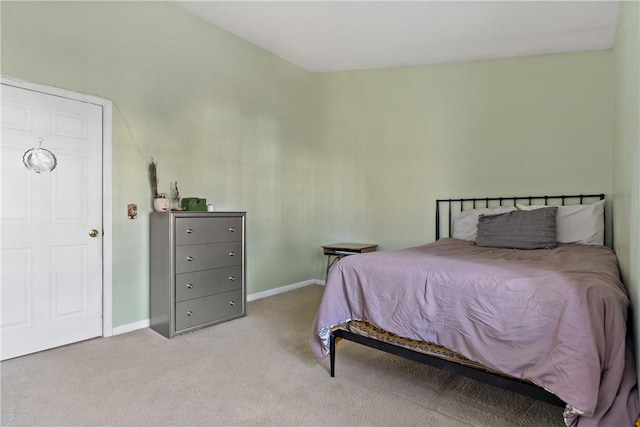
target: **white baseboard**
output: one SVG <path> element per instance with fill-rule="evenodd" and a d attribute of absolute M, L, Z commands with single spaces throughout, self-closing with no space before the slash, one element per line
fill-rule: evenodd
<path fill-rule="evenodd" d="M 126 333 L 136 330 L 146 328 L 150 326 L 150 320 L 148 319 L 138 321 L 113 328 L 113 336 Z"/>
<path fill-rule="evenodd" d="M 292 284 L 276 288 L 261 292 L 250 294 L 246 297 L 248 302 L 272 296 L 294 290 L 306 286 L 320 284 L 324 284 L 324 282 L 316 279 L 312 279 Z"/>
<path fill-rule="evenodd" d="M 261 292 L 250 294 L 247 297 L 247 302 L 253 301 L 283 293 L 307 286 L 312 285 L 324 285 L 324 281 L 316 279 L 312 279 L 292 284 L 276 288 Z M 146 328 L 150 326 L 150 319 L 146 319 L 112 328 L 113 336 L 130 332 L 140 329 Z"/>

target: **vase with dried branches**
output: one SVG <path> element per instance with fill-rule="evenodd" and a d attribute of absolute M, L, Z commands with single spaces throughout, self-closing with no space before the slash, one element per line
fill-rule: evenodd
<path fill-rule="evenodd" d="M 157 162 L 152 158 L 148 165 L 148 173 L 149 181 L 153 198 L 153 206 L 156 211 L 168 211 L 169 208 L 168 199 L 166 199 L 166 194 L 158 192 Z"/>

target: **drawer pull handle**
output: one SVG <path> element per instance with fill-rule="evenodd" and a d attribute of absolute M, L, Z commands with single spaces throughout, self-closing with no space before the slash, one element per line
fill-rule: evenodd
<path fill-rule="evenodd" d="M 233 257 L 233 256 L 237 255 L 233 252 L 229 252 L 229 256 Z"/>
<path fill-rule="evenodd" d="M 186 260 L 190 262 L 193 261 L 193 257 L 192 256 L 188 256 L 187 255 Z"/>
<path fill-rule="evenodd" d="M 229 281 L 234 281 L 236 280 L 235 276 L 229 276 Z"/>
<path fill-rule="evenodd" d="M 230 227 L 229 230 L 231 232 L 235 232 L 236 230 L 236 228 L 234 227 Z"/>
<path fill-rule="evenodd" d="M 194 286 L 190 283 L 189 283 L 186 285 L 187 289 L 192 289 L 193 287 Z"/>
<path fill-rule="evenodd" d="M 191 311 L 187 311 L 187 316 L 192 316 L 193 314 L 193 312 Z"/>
<path fill-rule="evenodd" d="M 230 306 L 235 306 L 235 302 L 233 301 L 231 301 L 229 302 Z"/>
<path fill-rule="evenodd" d="M 191 229 L 187 229 L 186 232 L 188 234 L 192 234 L 193 232 L 193 230 Z"/>

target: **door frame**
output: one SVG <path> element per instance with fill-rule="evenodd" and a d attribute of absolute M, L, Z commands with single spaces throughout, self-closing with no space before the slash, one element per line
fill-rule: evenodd
<path fill-rule="evenodd" d="M 112 238 L 113 234 L 112 223 L 112 101 L 102 98 L 42 84 L 34 83 L 11 77 L 2 75 L 1 80 L 2 84 L 15 87 L 96 105 L 102 107 L 102 219 L 103 223 L 102 250 L 102 337 L 108 337 L 113 335 L 113 298 L 112 294 L 113 280 L 113 243 Z"/>

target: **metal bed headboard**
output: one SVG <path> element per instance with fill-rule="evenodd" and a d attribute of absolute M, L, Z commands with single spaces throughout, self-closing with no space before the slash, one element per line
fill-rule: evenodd
<path fill-rule="evenodd" d="M 436 240 L 440 240 L 441 224 L 441 210 L 445 210 L 447 217 L 447 225 L 448 233 L 446 237 L 451 237 L 452 233 L 452 213 L 455 209 L 458 213 L 466 210 L 484 207 L 485 208 L 497 206 L 506 206 L 512 203 L 514 206 L 518 203 L 530 205 L 543 203 L 545 206 L 551 203 L 565 205 L 568 200 L 572 204 L 583 204 L 584 201 L 592 201 L 605 199 L 605 194 L 581 194 L 579 195 L 541 196 L 524 196 L 502 197 L 466 198 L 442 199 L 436 199 Z"/>

